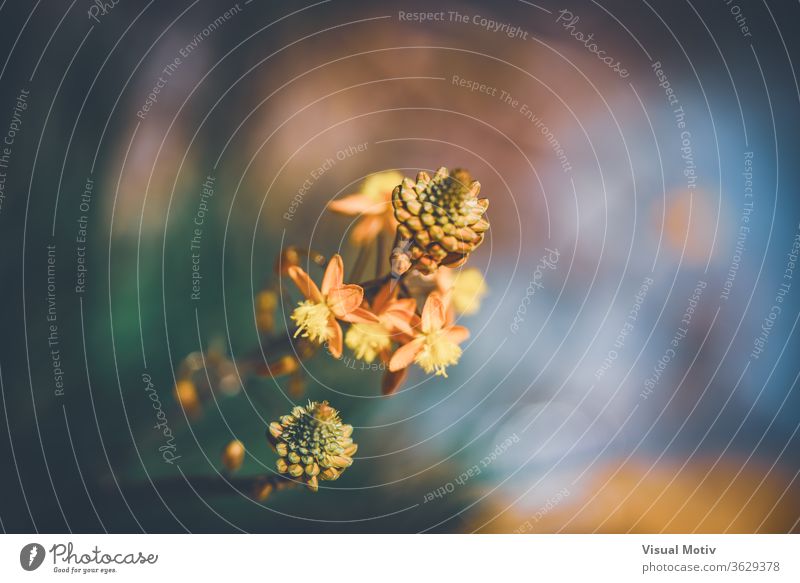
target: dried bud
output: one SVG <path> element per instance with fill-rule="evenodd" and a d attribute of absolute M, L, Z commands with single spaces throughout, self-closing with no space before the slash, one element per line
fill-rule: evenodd
<path fill-rule="evenodd" d="M 237 440 L 231 440 L 222 451 L 222 462 L 224 467 L 230 472 L 236 472 L 243 464 L 245 453 L 245 448 L 241 441 Z"/>

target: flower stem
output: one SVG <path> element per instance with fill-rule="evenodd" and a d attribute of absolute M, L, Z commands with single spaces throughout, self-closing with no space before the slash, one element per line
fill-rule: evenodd
<path fill-rule="evenodd" d="M 379 277 L 379 275 L 383 272 L 383 268 L 386 250 L 386 242 L 385 237 L 383 232 L 380 232 L 376 239 L 376 254 L 375 273 L 375 277 Z"/>
<path fill-rule="evenodd" d="M 263 475 L 242 477 L 231 477 L 224 474 L 220 474 L 212 476 L 180 476 L 159 478 L 152 481 L 152 487 L 161 494 L 185 495 L 192 489 L 197 495 L 204 496 L 229 495 L 238 492 L 248 497 L 262 501 L 274 491 L 282 490 L 301 485 L 299 482 L 278 474 Z M 150 489 L 150 485 L 143 483 L 134 484 L 131 489 L 144 491 Z"/>
<path fill-rule="evenodd" d="M 348 281 L 354 281 L 361 278 L 368 259 L 368 249 L 366 245 L 359 245 L 359 249 L 358 254 Z"/>

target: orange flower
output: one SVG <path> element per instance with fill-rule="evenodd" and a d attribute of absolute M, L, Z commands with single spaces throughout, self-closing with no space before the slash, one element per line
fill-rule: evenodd
<path fill-rule="evenodd" d="M 362 185 L 360 193 L 352 194 L 328 204 L 328 208 L 335 212 L 346 215 L 359 217 L 356 225 L 351 232 L 351 240 L 358 245 L 369 244 L 383 231 L 393 235 L 397 226 L 397 222 L 394 215 L 391 199 L 393 189 L 403 181 L 403 175 L 395 171 L 385 171 L 368 176 Z"/>
<path fill-rule="evenodd" d="M 352 284 L 344 285 L 343 280 L 344 269 L 341 257 L 337 253 L 331 259 L 324 273 L 321 288 L 318 288 L 306 272 L 298 266 L 290 266 L 287 273 L 307 300 L 300 302 L 293 312 L 291 317 L 299 326 L 293 337 L 301 335 L 318 344 L 328 343 L 329 350 L 336 359 L 342 356 L 343 334 L 337 319 L 347 322 L 374 322 L 378 320 L 375 315 L 361 307 L 364 293 L 360 286 Z"/>
<path fill-rule="evenodd" d="M 457 364 L 462 352 L 459 344 L 469 337 L 469 330 L 462 326 L 449 324 L 447 316 L 447 305 L 449 301 L 449 297 L 441 295 L 438 291 L 434 291 L 428 297 L 423 308 L 420 326 L 414 333 L 413 339 L 396 350 L 390 360 L 389 367 L 390 372 L 397 372 L 415 362 L 421 366 L 426 373 L 434 373 L 446 377 L 446 367 Z"/>
<path fill-rule="evenodd" d="M 403 299 L 396 299 L 391 283 L 387 283 L 384 287 L 380 289 L 373 301 L 373 305 L 370 311 L 369 304 L 365 301 L 363 306 L 378 318 L 378 322 L 358 323 L 351 325 L 345 337 L 345 344 L 355 353 L 356 357 L 369 363 L 373 362 L 378 355 L 385 364 L 389 362 L 389 351 L 392 341 L 406 338 L 413 335 L 412 323 L 416 317 L 416 300 L 411 298 Z"/>

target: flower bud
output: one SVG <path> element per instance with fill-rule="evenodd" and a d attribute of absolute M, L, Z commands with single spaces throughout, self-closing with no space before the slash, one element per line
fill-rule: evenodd
<path fill-rule="evenodd" d="M 245 448 L 241 441 L 237 440 L 232 440 L 227 444 L 222 453 L 222 462 L 224 467 L 230 472 L 235 472 L 242 466 L 245 455 Z"/>
<path fill-rule="evenodd" d="M 432 179 L 426 172 L 420 172 L 415 182 L 407 178 L 393 190 L 392 199 L 395 217 L 398 221 L 399 247 L 394 250 L 392 261 L 393 270 L 401 275 L 411 265 L 422 273 L 434 273 L 440 265 L 455 267 L 463 264 L 470 253 L 480 245 L 490 224 L 483 216 L 488 207 L 488 199 L 479 199 L 480 183 L 473 181 L 467 170 L 457 169 L 450 172 L 442 166 Z"/>
<path fill-rule="evenodd" d="M 299 368 L 299 363 L 295 356 L 291 355 L 286 355 L 266 365 L 261 365 L 256 372 L 263 376 L 267 376 L 278 377 L 296 372 Z"/>
<path fill-rule="evenodd" d="M 318 480 L 332 480 L 338 478 L 344 470 L 352 464 L 357 447 L 352 441 L 353 426 L 342 424 L 339 413 L 326 402 L 318 403 L 310 401 L 306 407 L 296 406 L 290 415 L 283 415 L 279 421 L 270 424 L 267 436 L 280 457 L 276 463 L 278 471 L 306 484 L 308 488 L 315 492 L 318 488 Z"/>
<path fill-rule="evenodd" d="M 176 400 L 189 415 L 196 415 L 200 410 L 200 402 L 196 386 L 190 379 L 181 379 L 176 383 L 175 390 L 175 396 Z"/>

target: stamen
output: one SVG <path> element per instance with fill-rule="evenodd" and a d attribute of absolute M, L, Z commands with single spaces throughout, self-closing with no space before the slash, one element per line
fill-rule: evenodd
<path fill-rule="evenodd" d="M 297 323 L 298 328 L 294 335 L 295 339 L 298 335 L 308 338 L 312 341 L 321 344 L 328 340 L 332 335 L 329 325 L 331 315 L 331 311 L 326 304 L 314 302 L 309 299 L 299 303 L 291 315 L 291 319 Z"/>
<path fill-rule="evenodd" d="M 461 348 L 455 343 L 443 336 L 439 330 L 426 335 L 425 342 L 422 349 L 417 356 L 415 360 L 428 374 L 434 373 L 438 376 L 443 376 L 447 379 L 446 367 L 457 364 L 462 352 Z"/>
<path fill-rule="evenodd" d="M 390 334 L 381 324 L 375 323 L 356 323 L 351 325 L 345 337 L 345 345 L 352 350 L 357 358 L 369 363 L 373 362 L 376 357 L 380 352 L 389 348 L 391 344 Z"/>

